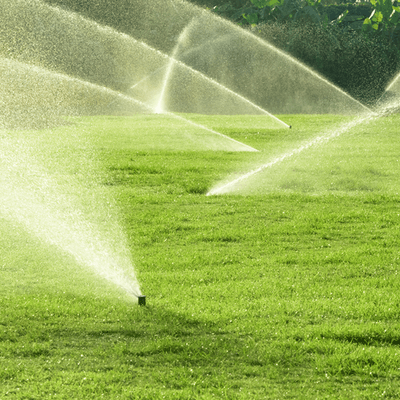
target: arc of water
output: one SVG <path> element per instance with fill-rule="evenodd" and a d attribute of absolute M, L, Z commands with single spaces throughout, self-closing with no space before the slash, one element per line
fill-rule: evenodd
<path fill-rule="evenodd" d="M 226 20 L 214 14 L 212 14 L 207 10 L 201 10 L 199 7 L 192 6 L 199 11 L 199 15 L 204 15 L 208 18 L 212 18 L 219 21 L 223 25 L 227 26 L 235 32 L 245 35 L 258 43 L 262 46 L 278 54 L 288 61 L 299 67 L 317 79 L 333 89 L 351 101 L 358 105 L 358 107 L 368 113 L 373 113 L 374 111 L 360 102 L 344 91 L 307 66 L 283 51 L 268 43 L 268 42 L 254 34 L 248 30 L 245 30 L 229 21 Z M 151 46 L 145 45 L 147 48 L 162 54 L 161 52 L 152 48 Z M 176 9 L 174 1 L 170 0 L 170 2 L 175 10 Z M 275 118 L 288 128 L 289 126 L 275 117 Z M 264 110 L 262 111 L 274 118 L 273 115 Z M 201 73 L 193 69 L 186 65 L 186 67 L 198 73 Z M 222 85 L 217 82 L 220 86 L 219 87 L 227 89 Z M 246 99 L 249 104 L 253 104 L 250 100 Z M 246 98 L 241 95 L 242 100 Z M 137 86 L 140 82 L 139 82 L 133 86 Z M 237 93 L 231 91 L 232 93 L 237 94 Z M 145 76 L 144 80 L 148 78 Z M 215 81 L 211 79 L 209 80 L 215 82 Z"/>
<path fill-rule="evenodd" d="M 215 18 L 223 24 L 227 25 L 235 31 L 240 31 L 240 33 L 245 35 L 256 41 L 264 47 L 278 54 L 288 61 L 291 62 L 317 79 L 333 89 L 348 99 L 356 104 L 367 113 L 373 113 L 375 112 L 363 104 L 319 74 L 312 69 L 302 63 L 283 51 L 270 44 L 266 41 L 247 30 L 245 30 L 226 20 L 213 14 L 213 18 Z M 289 125 L 285 123 L 264 109 L 256 105 L 243 96 L 233 91 L 211 78 L 206 77 L 200 72 L 177 60 L 176 62 L 187 68 L 192 72 L 202 75 L 211 82 L 215 83 L 220 88 L 225 90 L 247 102 L 249 104 L 256 107 L 265 114 L 270 116 L 289 128 Z M 191 49 L 181 54 L 183 56 L 188 53 L 195 51 L 195 49 Z M 209 16 L 209 12 L 205 10 L 201 11 Z M 137 82 L 133 87 L 138 85 L 141 82 Z M 195 19 L 194 17 L 190 23 L 191 25 Z M 200 49 L 205 44 L 203 44 L 199 46 Z M 224 38 L 219 38 L 216 40 L 221 40 Z M 146 80 L 149 76 L 142 79 Z M 150 48 L 152 47 L 145 45 Z"/>
<path fill-rule="evenodd" d="M 166 89 L 175 64 L 179 65 L 200 78 L 206 80 L 220 89 L 248 104 L 260 112 L 270 117 L 287 128 L 290 128 L 290 126 L 275 116 L 243 96 L 226 87 L 213 79 L 206 76 L 199 71 L 196 70 L 182 62 L 176 59 L 179 48 L 186 36 L 189 30 L 196 21 L 194 17 L 180 34 L 171 56 L 164 56 L 168 58 L 168 62 L 166 66 L 163 66 L 157 69 L 150 74 L 143 78 L 138 82 L 131 86 L 132 89 L 138 86 L 162 69 L 167 68 L 159 98 L 155 111 L 157 113 L 163 113 L 163 101 Z M 148 48 L 152 49 L 152 48 L 144 44 Z M 187 53 L 184 51 L 183 55 Z M 187 51 L 191 52 L 192 50 Z"/>
<path fill-rule="evenodd" d="M 70 20 L 75 24 L 84 24 L 92 29 L 96 30 L 101 34 L 108 36 L 112 35 L 114 37 L 116 34 L 122 40 L 126 40 L 132 45 L 137 45 L 150 52 L 154 55 L 164 59 L 170 60 L 171 58 L 164 53 L 150 46 L 142 41 L 137 40 L 131 36 L 117 31 L 110 27 L 101 25 L 94 21 L 86 18 L 79 14 L 63 10 L 46 4 L 44 5 L 49 12 L 56 14 L 68 21 Z M 219 88 L 242 100 L 259 111 L 272 118 L 280 124 L 288 128 L 290 126 L 267 111 L 256 105 L 246 98 L 220 84 L 214 80 L 208 78 L 204 75 L 183 63 L 179 61 L 180 66 L 181 66 L 196 74 L 203 79 L 208 79 L 208 81 L 214 84 Z M 191 24 L 195 22 L 197 17 L 194 17 L 184 29 L 187 31 Z M 146 77 L 136 84 L 136 86 L 145 79 L 148 79 Z M 38 1 L 39 4 L 39 0 L 34 0 L 34 2 Z M 157 71 L 153 71 L 154 74 Z"/>
<path fill-rule="evenodd" d="M 108 249 L 108 243 L 95 230 L 93 224 L 81 217 L 76 221 L 73 214 L 64 214 L 64 210 L 55 210 L 38 200 L 34 190 L 30 189 L 25 182 L 18 182 L 20 187 L 9 186 L 2 184 L 3 195 L 0 195 L 1 212 L 3 216 L 19 223 L 29 232 L 73 256 L 79 264 L 89 267 L 100 276 L 124 290 L 129 294 L 137 297 L 141 293 L 139 284 L 135 276 L 131 276 L 120 266 L 128 262 L 113 254 L 112 249 Z M 64 202 L 69 200 L 62 196 L 53 196 L 52 201 L 61 207 L 67 208 Z M 46 185 L 56 185 L 50 178 L 46 178 Z M 25 160 L 24 168 L 32 168 L 32 164 Z M 4 154 L 0 155 L 4 163 Z"/>
<path fill-rule="evenodd" d="M 65 20 L 70 20 L 74 23 L 84 23 L 94 29 L 105 34 L 110 35 L 118 34 L 123 39 L 131 41 L 133 43 L 139 44 L 156 54 L 164 56 L 163 53 L 149 46 L 142 42 L 135 40 L 131 36 L 118 32 L 111 28 L 102 26 L 100 24 L 74 13 L 65 11 L 58 8 L 46 5 L 46 10 L 60 14 Z M 303 69 L 308 71 L 334 88 L 365 108 L 367 108 L 358 102 L 346 93 L 332 84 L 310 69 L 280 50 L 269 44 L 264 40 L 245 30 L 217 16 L 212 14 L 205 10 L 201 10 L 200 8 L 194 7 L 193 10 L 198 10 L 197 15 L 202 13 L 208 17 L 206 18 L 212 18 L 219 21 L 223 24 L 230 27 L 234 31 L 240 32 L 242 34 L 247 35 L 261 44 L 266 47 L 285 57 L 290 61 L 302 67 Z M 174 8 L 180 4 L 187 4 L 181 0 L 177 2 L 170 0 L 170 2 Z M 35 2 L 42 3 L 37 0 Z"/>
<path fill-rule="evenodd" d="M 155 109 L 155 113 L 163 113 L 164 111 L 164 103 L 163 105 L 164 100 L 165 92 L 169 82 L 170 77 L 172 73 L 176 55 L 178 51 L 182 34 L 181 35 L 174 49 L 170 59 L 167 66 L 166 72 L 163 83 L 159 98 L 157 105 Z"/>
<path fill-rule="evenodd" d="M 400 73 L 398 73 L 390 83 L 389 83 L 384 92 L 380 97 L 377 102 L 379 106 L 386 108 L 386 115 L 391 113 L 394 109 L 398 109 L 399 105 L 400 97 Z M 392 92 L 393 96 L 388 96 L 388 92 Z"/>
<path fill-rule="evenodd" d="M 170 62 L 158 68 L 148 75 L 144 77 L 130 87 L 130 89 L 133 89 L 149 79 L 163 69 L 168 68 L 168 67 L 172 61 L 171 59 Z M 186 50 L 180 54 L 182 55 L 180 56 L 184 57 L 189 54 L 198 50 L 210 44 L 211 41 L 206 41 L 206 42 L 199 45 L 192 49 Z M 218 39 L 211 42 L 215 43 L 216 40 L 217 41 L 223 40 L 223 38 L 218 38 Z M 176 54 L 174 50 L 172 54 Z M 190 69 L 189 65 L 186 67 Z M 175 57 L 171 56 L 171 58 L 175 58 Z M 174 62 L 177 62 L 176 58 Z M 223 36 L 227 36 L 229 35 L 225 35 Z"/>
<path fill-rule="evenodd" d="M 378 116 L 376 113 L 371 113 L 365 116 L 357 118 L 352 121 L 341 126 L 332 133 L 314 138 L 303 145 L 278 157 L 275 158 L 271 161 L 234 179 L 222 185 L 212 189 L 205 196 L 217 195 L 229 192 L 231 190 L 238 184 L 263 171 L 264 170 L 280 163 L 287 159 L 304 151 L 315 145 L 321 144 L 329 141 L 339 136 L 362 123 L 372 120 Z"/>
<path fill-rule="evenodd" d="M 399 79 L 400 81 L 400 73 L 395 76 L 395 77 L 389 84 L 385 90 L 385 92 L 387 92 L 396 84 Z"/>
<path fill-rule="evenodd" d="M 168 63 L 164 80 L 159 99 L 155 111 L 157 113 L 163 113 L 163 104 L 165 92 L 171 75 L 173 70 L 174 62 L 180 46 L 182 42 L 186 37 L 188 31 L 193 24 L 194 20 L 194 18 L 182 31 L 179 36 L 176 44 L 171 55 Z"/>
<path fill-rule="evenodd" d="M 115 96 L 118 98 L 131 103 L 151 113 L 155 112 L 154 108 L 128 95 L 118 92 L 106 87 L 97 85 L 80 79 L 56 72 L 50 71 L 41 67 L 33 66 L 27 64 L 4 58 L 0 58 L 0 60 L 6 60 L 10 63 L 15 63 L 24 66 L 41 74 L 49 74 L 54 77 L 64 80 L 81 84 L 93 90 L 105 92 L 107 94 Z M 257 152 L 258 150 L 221 133 L 216 131 L 171 112 L 164 112 L 164 114 L 193 126 L 224 138 L 240 146 L 248 151 Z"/>
<path fill-rule="evenodd" d="M 194 18 L 184 29 L 181 33 L 179 37 L 176 45 L 170 57 L 165 76 L 159 99 L 157 105 L 155 109 L 155 113 L 161 113 L 171 115 L 192 125 L 198 127 L 200 127 L 220 136 L 235 142 L 246 147 L 250 151 L 259 151 L 252 147 L 244 144 L 223 134 L 193 122 L 188 119 L 182 117 L 170 112 L 165 112 L 163 108 L 163 102 L 166 89 L 171 75 L 173 70 L 173 67 L 176 61 L 175 58 L 181 44 L 181 43 L 186 37 L 187 33 L 194 21 Z"/>
<path fill-rule="evenodd" d="M 316 72 L 288 54 L 284 52 L 273 46 L 266 41 L 247 30 L 241 28 L 230 22 L 225 20 L 218 16 L 215 17 L 218 18 L 226 24 L 228 24 L 236 30 L 240 30 L 240 32 L 255 40 L 263 46 L 271 50 L 284 57 L 284 58 L 305 70 L 306 70 L 313 76 L 322 81 L 329 86 L 333 88 L 349 99 L 357 104 L 369 114 L 376 114 L 375 112 L 366 106 L 338 87 L 323 77 Z"/>
<path fill-rule="evenodd" d="M 198 71 L 178 60 L 171 58 L 167 65 L 159 68 L 136 83 L 130 88 L 132 89 L 136 87 L 148 79 L 155 74 L 160 70 L 164 68 L 170 68 L 172 71 L 172 66 L 170 65 L 176 64 L 181 66 L 189 71 L 194 74 L 214 85 L 220 89 L 243 101 L 265 115 L 272 118 L 280 124 L 287 128 L 290 128 L 290 125 L 281 120 L 277 117 L 270 113 L 266 110 L 259 106 L 243 96 L 235 92 L 223 85 L 213 79 L 206 76 L 199 71 Z M 165 75 L 170 76 L 171 72 L 170 72 Z"/>
<path fill-rule="evenodd" d="M 0 213 L 6 218 L 19 223 L 36 236 L 72 255 L 81 265 L 88 266 L 99 275 L 123 289 L 129 294 L 140 295 L 139 284 L 135 275 L 129 274 L 122 266 L 128 268 L 132 266 L 129 256 L 114 253 L 111 243 L 97 230 L 95 225 L 84 217 L 79 209 L 70 210 L 69 198 L 53 189 L 59 186 L 59 182 L 55 180 L 42 168 L 36 164 L 34 157 L 23 140 L 5 136 L 0 139 L 1 144 L 0 155 L 0 168 L 2 172 L 0 200 Z M 120 226 L 113 224 L 113 235 L 117 234 L 119 246 L 125 246 L 123 242 L 123 234 L 115 230 Z"/>

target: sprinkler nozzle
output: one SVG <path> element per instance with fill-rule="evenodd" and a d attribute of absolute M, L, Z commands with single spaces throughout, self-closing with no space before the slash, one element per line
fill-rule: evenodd
<path fill-rule="evenodd" d="M 146 297 L 145 295 L 142 295 L 138 296 L 138 305 L 141 306 L 145 306 L 146 304 Z"/>
<path fill-rule="evenodd" d="M 293 127 L 290 125 L 289 128 L 290 129 Z"/>

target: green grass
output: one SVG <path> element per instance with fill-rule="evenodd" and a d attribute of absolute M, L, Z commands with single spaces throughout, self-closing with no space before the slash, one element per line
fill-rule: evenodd
<path fill-rule="evenodd" d="M 0 399 L 205 399 L 216 398 L 239 399 L 261 398 L 282 399 L 358 399 L 397 398 L 400 391 L 400 312 L 399 249 L 400 199 L 397 193 L 400 149 L 397 138 L 398 116 L 381 119 L 296 156 L 271 169 L 276 180 L 262 178 L 269 185 L 264 192 L 206 197 L 205 193 L 222 180 L 255 167 L 343 122 L 340 116 L 282 116 L 294 129 L 272 130 L 258 126 L 244 129 L 244 117 L 235 130 L 234 119 L 210 118 L 208 124 L 257 149 L 259 153 L 205 150 L 197 146 L 173 151 L 151 141 L 143 132 L 138 150 L 127 138 L 130 134 L 124 118 L 112 119 L 116 130 L 103 136 L 105 117 L 82 119 L 74 125 L 50 131 L 8 132 L 31 143 L 41 161 L 57 179 L 74 174 L 82 184 L 94 179 L 93 190 L 115 199 L 148 305 L 141 308 L 131 302 L 127 295 L 78 265 L 71 257 L 29 235 L 11 221 L 0 219 Z M 354 183 L 331 186 L 331 180 L 317 186 L 311 175 Z M 285 179 L 295 182 L 290 188 L 281 187 Z M 61 140 L 43 147 L 54 136 Z"/>

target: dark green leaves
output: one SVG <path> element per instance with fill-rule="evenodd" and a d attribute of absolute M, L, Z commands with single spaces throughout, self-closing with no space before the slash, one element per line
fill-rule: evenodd
<path fill-rule="evenodd" d="M 371 0 L 371 4 L 374 9 L 369 18 L 365 18 L 363 25 L 363 31 L 367 33 L 370 32 L 379 32 L 386 35 L 389 35 L 391 40 L 395 29 L 399 26 L 400 14 L 400 7 L 393 5 L 392 0 Z"/>

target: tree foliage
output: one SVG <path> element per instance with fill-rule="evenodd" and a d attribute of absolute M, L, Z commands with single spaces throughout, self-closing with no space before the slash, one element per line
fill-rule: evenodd
<path fill-rule="evenodd" d="M 390 0 L 371 0 L 373 10 L 369 18 L 365 18 L 362 31 L 368 34 L 383 35 L 388 37 L 390 44 L 393 43 L 394 37 L 399 36 L 400 20 L 400 6 L 396 5 Z"/>

